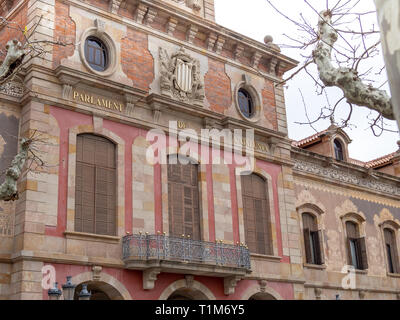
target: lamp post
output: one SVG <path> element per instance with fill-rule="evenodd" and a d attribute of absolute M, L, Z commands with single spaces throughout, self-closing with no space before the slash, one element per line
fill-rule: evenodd
<path fill-rule="evenodd" d="M 54 287 L 48 290 L 49 301 L 50 300 L 60 300 L 60 299 L 63 294 L 64 300 L 73 300 L 74 298 L 74 294 L 76 286 L 71 281 L 72 276 L 67 276 L 67 282 L 63 285 L 62 286 L 62 292 L 58 287 L 58 282 L 54 282 Z M 81 292 L 79 294 L 79 300 L 90 300 L 91 294 L 87 289 L 87 284 L 83 284 Z"/>

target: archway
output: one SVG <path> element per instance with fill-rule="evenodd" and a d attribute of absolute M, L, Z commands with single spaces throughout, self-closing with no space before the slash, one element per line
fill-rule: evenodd
<path fill-rule="evenodd" d="M 169 285 L 160 295 L 159 300 L 216 300 L 214 295 L 206 286 L 201 283 L 197 281 L 187 281 L 186 279 L 182 279 L 174 282 Z"/>
<path fill-rule="evenodd" d="M 80 293 L 82 289 L 82 285 L 85 284 L 87 285 L 87 290 L 91 293 L 91 297 L 90 300 L 122 300 L 124 299 L 117 289 L 114 288 L 114 287 L 107 283 L 99 281 L 89 281 L 81 283 L 75 288 L 74 300 L 79 300 L 79 293 Z"/>
<path fill-rule="evenodd" d="M 260 292 L 253 295 L 248 299 L 251 300 L 278 300 L 275 297 L 270 294 L 266 293 L 265 293 Z"/>
<path fill-rule="evenodd" d="M 208 300 L 207 296 L 205 294 L 198 290 L 194 290 L 189 288 L 182 288 L 173 292 L 167 299 L 168 300 Z"/>

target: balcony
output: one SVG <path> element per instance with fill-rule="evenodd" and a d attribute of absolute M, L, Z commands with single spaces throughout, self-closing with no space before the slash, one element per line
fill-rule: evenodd
<path fill-rule="evenodd" d="M 228 282 L 236 287 L 236 282 L 243 278 L 245 275 L 251 272 L 250 253 L 248 249 L 244 246 L 193 240 L 185 237 L 179 238 L 166 236 L 161 234 L 157 235 L 128 235 L 123 238 L 123 260 L 127 269 L 143 270 L 143 283 L 145 289 L 152 289 L 157 276 L 160 272 L 177 273 L 181 273 L 187 275 L 198 275 L 220 277 L 225 278 L 225 287 Z M 155 279 L 149 282 L 148 280 Z"/>

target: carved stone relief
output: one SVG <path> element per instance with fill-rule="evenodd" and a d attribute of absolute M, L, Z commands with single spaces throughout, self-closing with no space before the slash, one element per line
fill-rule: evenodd
<path fill-rule="evenodd" d="M 161 48 L 159 50 L 160 64 L 160 85 L 161 93 L 175 99 L 185 102 L 192 102 L 196 104 L 202 105 L 205 97 L 204 82 L 200 74 L 200 64 L 199 60 L 193 58 L 185 52 L 184 48 L 182 48 L 170 57 L 165 49 Z"/>
<path fill-rule="evenodd" d="M 378 181 L 375 179 L 370 177 L 368 178 L 362 178 L 343 170 L 326 167 L 314 163 L 298 160 L 296 160 L 294 168 L 295 170 L 309 173 L 321 176 L 325 179 L 332 179 L 340 182 L 347 183 L 370 189 L 377 191 L 395 195 L 400 195 L 400 187 L 386 183 Z"/>

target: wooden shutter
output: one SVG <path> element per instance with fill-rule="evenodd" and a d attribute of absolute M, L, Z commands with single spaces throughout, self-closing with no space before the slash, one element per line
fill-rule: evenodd
<path fill-rule="evenodd" d="M 347 244 L 348 260 L 350 265 L 353 265 L 353 261 L 351 253 L 351 243 L 349 243 L 355 239 L 357 244 L 358 233 L 358 229 L 357 226 L 354 222 L 348 221 L 346 223 Z M 353 266 L 357 268 L 357 265 Z M 358 256 L 360 255 L 356 253 Z M 359 247 L 359 245 L 356 246 Z M 358 258 L 357 256 L 356 259 Z"/>
<path fill-rule="evenodd" d="M 87 134 L 77 136 L 77 149 L 75 207 L 75 230 L 79 232 L 92 233 L 108 235 L 115 235 L 116 231 L 116 172 L 115 147 L 113 143 L 104 138 Z"/>
<path fill-rule="evenodd" d="M 399 262 L 398 252 L 395 234 L 392 230 L 385 228 L 384 231 L 385 244 L 390 246 L 390 250 L 392 261 L 394 272 L 395 273 L 400 273 Z"/>
<path fill-rule="evenodd" d="M 362 270 L 364 270 L 368 269 L 368 262 L 367 253 L 366 242 L 366 238 L 364 237 L 357 239 L 359 254 L 361 265 Z"/>
<path fill-rule="evenodd" d="M 168 188 L 169 210 L 169 231 L 172 236 L 181 237 L 183 234 L 188 235 L 195 240 L 200 240 L 200 222 L 199 199 L 198 176 L 198 166 L 194 164 L 182 164 L 168 164 Z"/>
<path fill-rule="evenodd" d="M 317 233 L 317 237 L 315 237 L 316 241 L 315 247 L 317 252 L 317 263 L 321 265 L 325 264 L 325 260 L 323 246 L 323 237 L 322 230 L 319 230 Z"/>
<path fill-rule="evenodd" d="M 312 263 L 311 243 L 311 239 L 310 232 L 309 228 L 305 228 L 304 230 L 303 228 L 304 240 L 305 252 L 306 258 L 306 262 L 308 263 Z"/>
<path fill-rule="evenodd" d="M 257 175 L 253 174 L 251 175 L 244 175 L 241 180 L 242 184 L 242 193 L 244 213 L 245 240 L 251 252 L 268 255 L 272 254 L 271 227 L 270 216 L 267 193 L 267 186 L 265 180 Z"/>

